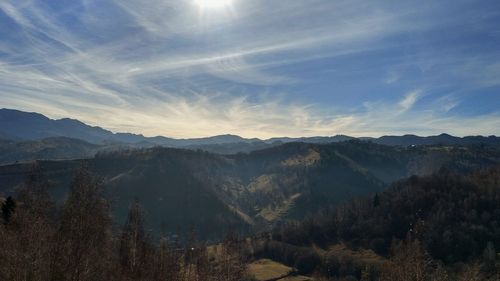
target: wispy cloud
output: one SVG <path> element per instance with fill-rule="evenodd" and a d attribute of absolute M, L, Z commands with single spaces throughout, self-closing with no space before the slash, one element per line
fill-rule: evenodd
<path fill-rule="evenodd" d="M 405 95 L 404 99 L 402 99 L 399 103 L 399 105 L 401 109 L 401 113 L 404 112 L 405 112 L 411 108 L 415 103 L 421 95 L 422 91 L 420 90 L 414 90 Z"/>
<path fill-rule="evenodd" d="M 426 6 L 416 5 L 398 5 L 360 1 L 292 0 L 287 2 L 256 0 L 235 0 L 231 8 L 201 12 L 190 0 L 126 0 L 24 1 L 4 0 L 0 5 L 0 106 L 43 112 L 52 117 L 71 117 L 114 130 L 177 137 L 201 136 L 228 133 L 262 137 L 282 135 L 380 134 L 404 131 L 404 127 L 424 134 L 445 128 L 452 133 L 465 133 L 462 124 L 479 123 L 470 127 L 468 133 L 482 132 L 499 133 L 497 125 L 498 110 L 463 115 L 457 110 L 469 93 L 500 86 L 499 51 L 481 50 L 476 46 L 450 47 L 439 42 L 406 39 L 444 29 L 453 31 L 464 19 L 437 21 L 435 14 L 444 13 L 445 3 Z M 470 9 L 461 15 L 470 19 L 485 18 L 481 10 Z M 483 20 L 477 20 L 471 34 L 478 34 L 487 29 Z M 490 7 L 484 7 L 488 20 L 496 16 Z M 444 53 L 429 46 L 448 47 Z M 455 6 L 461 7 L 469 4 L 459 1 Z M 489 104 L 500 102 L 496 99 Z"/>

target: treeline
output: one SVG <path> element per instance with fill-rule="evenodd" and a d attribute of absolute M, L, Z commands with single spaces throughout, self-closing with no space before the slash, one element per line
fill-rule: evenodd
<path fill-rule="evenodd" d="M 293 266 L 304 268 L 305 273 L 320 272 L 322 276 L 335 277 L 351 276 L 361 280 L 500 280 L 499 254 L 500 246 L 500 167 L 464 176 L 443 169 L 430 177 L 413 177 L 396 183 L 386 191 L 371 198 L 355 200 L 336 208 L 325 210 L 319 214 L 299 222 L 290 222 L 275 230 L 270 241 L 266 242 L 260 250 L 259 256 L 274 258 Z M 369 250 L 381 258 L 368 262 L 362 257 L 355 257 L 329 250 L 331 245 L 344 245 L 351 250 L 360 252 Z M 460 279 L 456 272 L 475 276 L 468 279 Z M 324 253 L 314 250 L 313 246 L 322 249 Z"/>
<path fill-rule="evenodd" d="M 34 165 L 32 170 L 25 183 L 19 190 L 17 198 L 8 197 L 2 204 L 2 215 L 0 227 L 0 280 L 19 281 L 23 280 L 44 281 L 93 281 L 110 280 L 179 281 L 242 280 L 247 278 L 240 240 L 234 235 L 230 235 L 217 247 L 209 248 L 192 237 L 182 242 L 163 237 L 158 241 L 154 241 L 144 229 L 141 209 L 138 202 L 132 204 L 127 220 L 119 233 L 112 233 L 112 223 L 108 203 L 101 195 L 99 183 L 84 165 L 78 171 L 71 185 L 69 194 L 62 207 L 56 207 L 51 200 L 48 191 L 49 183 L 39 165 Z"/>

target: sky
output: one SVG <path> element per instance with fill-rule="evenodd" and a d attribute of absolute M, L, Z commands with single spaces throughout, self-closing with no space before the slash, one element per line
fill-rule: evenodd
<path fill-rule="evenodd" d="M 405 134 L 432 135 L 443 133 L 458 135 L 500 135 L 500 0 L 470 1 L 457 0 L 427 1 L 240 0 L 0 0 L 0 107 L 40 113 L 52 118 L 69 117 L 114 131 L 183 138 L 228 134 L 264 138 L 279 136 L 327 136 L 341 134 L 356 136 L 400 135 Z"/>

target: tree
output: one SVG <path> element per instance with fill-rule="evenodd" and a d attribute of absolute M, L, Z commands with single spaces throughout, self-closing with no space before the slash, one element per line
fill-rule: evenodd
<path fill-rule="evenodd" d="M 378 207 L 380 204 L 380 199 L 378 193 L 379 192 L 377 192 L 374 197 L 373 201 L 373 205 L 374 207 Z"/>
<path fill-rule="evenodd" d="M 52 268 L 52 276 L 54 280 L 66 280 L 70 281 L 91 280 L 108 280 L 111 269 L 109 263 L 111 260 L 110 248 L 111 240 L 111 221 L 109 213 L 108 205 L 105 199 L 101 197 L 99 183 L 91 173 L 86 165 L 82 164 L 75 177 L 71 186 L 69 195 L 63 207 L 61 222 L 57 235 L 56 258 Z"/>
<path fill-rule="evenodd" d="M 237 234 L 233 232 L 228 232 L 224 241 L 220 246 L 220 251 L 217 257 L 218 264 L 216 276 L 218 276 L 218 280 L 224 281 L 228 281 L 239 280 L 244 277 L 245 269 L 244 263 L 242 259 L 242 253 L 241 242 Z"/>
<path fill-rule="evenodd" d="M 37 162 L 32 167 L 32 168 L 24 184 L 20 189 L 18 199 L 19 205 L 14 219 L 15 223 L 8 228 L 3 235 L 4 236 L 2 248 L 5 258 L 0 263 L 0 275 L 6 280 L 49 280 L 49 270 L 52 256 L 53 236 L 53 225 L 47 215 L 52 204 L 48 192 L 48 182 Z"/>
<path fill-rule="evenodd" d="M 477 264 L 472 264 L 474 265 L 469 265 L 465 266 L 465 267 L 459 276 L 457 280 L 460 281 L 482 281 L 486 279 L 482 276 L 480 269 L 480 266 Z"/>
<path fill-rule="evenodd" d="M 417 239 L 413 241 L 408 241 L 400 245 L 394 246 L 394 253 L 390 263 L 386 264 L 382 269 L 381 276 L 381 280 L 386 281 L 398 281 L 402 280 L 409 281 L 428 281 L 432 273 L 431 259 L 425 251 L 422 245 Z"/>
<path fill-rule="evenodd" d="M 2 213 L 2 219 L 3 217 L 4 224 L 8 224 L 10 221 L 15 211 L 17 205 L 14 199 L 10 196 L 9 196 L 2 205 L 2 209 L 1 207 Z"/>
<path fill-rule="evenodd" d="M 487 272 L 491 272 L 495 271 L 496 256 L 497 256 L 495 248 L 493 243 L 492 242 L 488 242 L 486 247 L 483 253 L 483 270 Z"/>
<path fill-rule="evenodd" d="M 173 250 L 170 246 L 168 239 L 164 237 L 160 238 L 160 242 L 154 266 L 154 280 L 159 280 L 180 281 L 180 257 L 176 249 L 180 247 L 176 241 L 175 245 Z"/>
<path fill-rule="evenodd" d="M 374 279 L 373 269 L 371 267 L 367 266 L 366 266 L 362 269 L 361 273 L 361 277 L 360 281 L 370 281 Z"/>
<path fill-rule="evenodd" d="M 126 223 L 124 225 L 120 241 L 120 261 L 123 269 L 126 273 L 138 278 L 142 276 L 146 265 L 147 247 L 147 243 L 144 231 L 142 212 L 138 200 L 135 200 L 130 209 Z"/>

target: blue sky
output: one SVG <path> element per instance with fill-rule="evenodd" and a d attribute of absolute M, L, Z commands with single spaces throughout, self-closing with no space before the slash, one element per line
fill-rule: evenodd
<path fill-rule="evenodd" d="M 229 133 L 252 137 L 333 135 L 374 136 L 409 133 L 431 135 L 444 132 L 457 135 L 500 135 L 500 1 L 448 1 L 214 0 L 222 3 L 215 8 L 213 0 L 1 0 L 0 5 L 0 107 L 39 112 L 53 118 L 70 117 L 115 131 L 179 137 L 196 137 Z"/>

